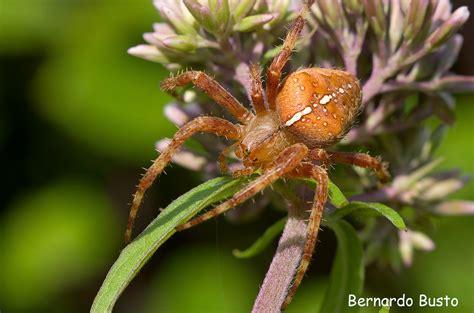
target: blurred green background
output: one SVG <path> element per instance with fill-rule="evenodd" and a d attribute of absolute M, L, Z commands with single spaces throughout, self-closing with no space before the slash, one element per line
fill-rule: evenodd
<path fill-rule="evenodd" d="M 123 235 L 132 192 L 142 170 L 155 155 L 154 142 L 175 132 L 175 128 L 162 114 L 163 105 L 169 100 L 158 88 L 158 83 L 168 72 L 159 65 L 126 55 L 127 48 L 142 42 L 141 36 L 159 18 L 150 0 L 34 0 L 28 1 L 2 0 L 0 5 L 0 139 L 2 173 L 0 207 L 0 312 L 87 312 L 106 273 L 123 247 Z M 232 225 L 222 218 L 173 237 L 148 264 L 121 297 L 115 312 L 248 312 L 272 257 L 272 250 L 250 260 L 238 260 L 231 255 L 231 249 L 248 247 L 277 217 L 276 213 L 269 212 L 256 221 L 243 225 Z M 437 297 L 447 295 L 459 297 L 459 305 L 456 309 L 422 310 L 418 312 L 474 312 L 474 217 L 446 217 L 436 220 L 436 251 L 429 253 L 416 253 L 413 267 L 402 273 L 372 271 L 368 273 L 366 294 L 382 296 L 416 295 L 423 293 Z M 458 100 L 458 122 L 449 132 L 439 154 L 446 157 L 443 168 L 460 168 L 465 173 L 474 173 L 474 137 L 472 129 L 474 114 L 474 97 L 461 95 Z M 288 312 L 317 312 L 319 300 L 324 292 L 336 242 L 329 231 L 323 232 L 313 266 Z M 174 165 L 148 195 L 136 228 L 142 228 L 158 213 L 157 209 L 199 183 L 199 176 Z M 474 24 L 471 20 L 463 30 L 466 42 L 456 69 L 460 74 L 473 75 L 473 40 Z M 455 195 L 459 198 L 474 200 L 474 183 Z"/>

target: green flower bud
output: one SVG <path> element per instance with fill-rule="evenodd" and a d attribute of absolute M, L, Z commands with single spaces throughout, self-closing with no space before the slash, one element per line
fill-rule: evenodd
<path fill-rule="evenodd" d="M 258 14 L 260 15 L 255 15 L 246 17 L 244 18 L 239 22 L 233 26 L 233 30 L 235 31 L 244 32 L 249 32 L 261 27 L 265 24 L 269 22 L 274 18 L 274 14 Z"/>
<path fill-rule="evenodd" d="M 387 26 L 386 19 L 383 7 L 381 1 L 371 0 L 364 0 L 364 6 L 367 17 L 370 25 L 375 34 L 379 40 L 384 38 L 386 34 Z"/>
<path fill-rule="evenodd" d="M 464 6 L 459 8 L 439 27 L 431 34 L 427 40 L 427 43 L 430 47 L 431 51 L 435 50 L 442 45 L 455 33 L 462 27 L 469 17 L 469 11 L 467 7 Z"/>
<path fill-rule="evenodd" d="M 396 1 L 392 1 L 391 9 L 389 33 L 390 47 L 392 52 L 396 51 L 400 44 L 402 38 L 403 32 L 403 26 L 404 16 L 399 1 L 395 0 Z"/>
<path fill-rule="evenodd" d="M 410 43 L 412 42 L 421 29 L 425 20 L 426 12 L 427 14 L 427 9 L 429 4 L 429 0 L 413 0 L 410 5 L 407 15 L 405 19 L 404 31 L 403 36 L 404 34 L 404 39 Z"/>
<path fill-rule="evenodd" d="M 229 0 L 230 12 L 232 12 L 235 21 L 238 22 L 243 18 L 251 11 L 254 6 L 256 2 L 256 0 Z"/>
<path fill-rule="evenodd" d="M 227 31 L 228 27 L 230 13 L 229 12 L 229 5 L 228 0 L 208 0 L 209 6 L 210 11 L 214 13 L 212 15 L 214 18 L 214 24 L 216 27 L 215 33 L 222 35 Z"/>
<path fill-rule="evenodd" d="M 162 44 L 166 47 L 170 49 L 176 50 L 184 52 L 189 52 L 194 50 L 197 48 L 197 44 L 195 38 L 190 36 L 184 35 L 178 35 L 174 36 L 171 36 L 166 38 L 162 40 Z"/>
<path fill-rule="evenodd" d="M 176 31 L 182 34 L 192 35 L 197 33 L 195 26 L 195 21 L 193 17 L 183 4 L 181 1 L 165 0 L 154 0 L 154 4 L 163 19 L 167 20 L 174 27 Z"/>
<path fill-rule="evenodd" d="M 343 5 L 348 14 L 355 15 L 361 15 L 364 9 L 364 7 L 361 1 L 362 0 L 343 0 Z"/>
<path fill-rule="evenodd" d="M 341 15 L 341 11 L 340 7 L 338 3 L 332 0 L 319 0 L 318 3 L 322 16 L 330 28 L 335 29 L 341 29 L 341 21 L 345 19 L 345 17 Z"/>
<path fill-rule="evenodd" d="M 202 4 L 204 0 L 200 2 L 197 0 L 183 0 L 183 2 L 186 7 L 198 22 L 200 24 L 208 31 L 213 34 L 219 36 L 223 35 L 227 30 L 228 28 L 230 12 L 229 11 L 229 5 L 228 0 L 208 0 L 207 5 Z"/>
<path fill-rule="evenodd" d="M 270 0 L 272 1 L 267 1 L 268 5 L 268 12 L 273 13 L 275 14 L 274 19 L 268 24 L 272 27 L 276 24 L 278 23 L 285 18 L 291 1 L 289 0 Z"/>
<path fill-rule="evenodd" d="M 214 33 L 216 29 L 216 26 L 212 17 L 211 12 L 208 6 L 203 5 L 196 0 L 183 0 L 183 2 L 186 7 L 199 24 L 205 28 L 208 32 Z"/>

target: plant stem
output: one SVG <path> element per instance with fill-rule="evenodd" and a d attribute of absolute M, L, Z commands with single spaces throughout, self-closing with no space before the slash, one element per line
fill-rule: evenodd
<path fill-rule="evenodd" d="M 281 236 L 276 253 L 274 257 L 261 287 L 253 308 L 251 313 L 274 312 L 280 312 L 281 308 L 299 264 L 303 252 L 306 235 L 306 230 L 307 226 L 305 220 L 306 216 L 304 208 L 292 201 L 288 209 L 288 220 Z"/>

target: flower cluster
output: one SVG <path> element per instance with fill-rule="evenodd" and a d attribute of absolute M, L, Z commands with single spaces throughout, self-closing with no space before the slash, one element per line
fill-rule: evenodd
<path fill-rule="evenodd" d="M 299 67 L 312 65 L 343 68 L 360 78 L 363 88 L 363 108 L 358 123 L 336 148 L 341 149 L 369 149 L 382 155 L 384 160 L 389 160 L 393 181 L 388 185 L 379 189 L 365 170 L 350 169 L 352 175 L 344 175 L 344 179 L 351 184 L 356 200 L 384 202 L 401 212 L 411 230 L 405 233 L 387 232 L 383 221 L 362 225 L 368 262 L 384 259 L 381 252 L 384 245 L 397 242 L 401 258 L 407 266 L 411 262 L 413 248 L 431 250 L 435 246 L 423 232 L 427 214 L 473 214 L 473 203 L 462 201 L 445 201 L 448 195 L 464 186 L 468 179 L 456 171 L 431 173 L 440 161 L 434 154 L 442 139 L 446 128 L 455 122 L 453 93 L 474 91 L 474 77 L 455 75 L 449 71 L 458 55 L 463 39 L 457 32 L 470 16 L 467 7 L 461 7 L 453 11 L 449 0 L 316 0 L 303 35 L 298 43 L 298 52 L 293 56 L 290 66 L 293 70 Z M 301 4 L 287 0 L 156 0 L 155 5 L 164 21 L 154 25 L 154 32 L 143 35 L 147 45 L 139 45 L 130 49 L 130 54 L 161 63 L 173 72 L 190 66 L 208 72 L 243 101 L 249 88 L 248 67 L 251 62 L 263 65 L 278 52 L 288 24 Z M 166 116 L 180 127 L 193 117 L 217 109 L 191 90 L 187 91 L 176 103 L 169 104 L 165 109 Z M 204 171 L 209 175 L 216 175 L 215 159 L 187 150 L 176 156 L 173 161 L 194 170 Z M 207 138 L 198 138 L 205 149 L 215 151 L 223 147 Z M 166 141 L 157 143 L 159 149 L 166 148 Z M 390 265 L 398 267 L 396 260 L 387 260 Z"/>

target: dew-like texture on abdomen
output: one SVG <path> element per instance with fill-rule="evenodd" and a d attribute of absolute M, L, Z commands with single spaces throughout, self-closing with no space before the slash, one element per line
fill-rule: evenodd
<path fill-rule="evenodd" d="M 361 101 L 361 95 L 359 82 L 355 77 L 344 71 L 330 69 L 310 68 L 292 73 L 285 81 L 278 94 L 276 105 L 281 124 L 289 131 L 303 142 L 312 147 L 322 147 L 331 145 L 340 140 L 352 124 L 355 116 L 359 109 Z"/>

